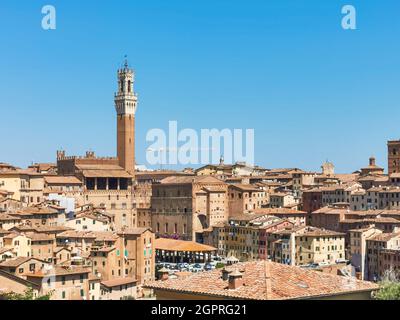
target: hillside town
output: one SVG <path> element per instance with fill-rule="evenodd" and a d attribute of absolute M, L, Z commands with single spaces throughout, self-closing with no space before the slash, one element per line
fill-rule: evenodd
<path fill-rule="evenodd" d="M 0 294 L 19 293 L 31 289 L 37 297 L 47 295 L 54 300 L 197 299 L 315 299 L 319 298 L 370 299 L 378 287 L 377 283 L 389 272 L 398 272 L 400 267 L 400 141 L 387 141 L 387 156 L 388 172 L 378 165 L 374 157 L 367 159 L 364 167 L 348 173 L 336 173 L 334 163 L 324 162 L 317 173 L 295 168 L 264 168 L 240 162 L 227 164 L 222 156 L 219 163 L 179 171 L 144 169 L 135 162 L 135 116 L 138 100 L 134 87 L 134 73 L 127 63 L 118 71 L 118 90 L 115 96 L 117 127 L 117 157 L 98 157 L 92 150 L 81 156 L 73 156 L 62 150 L 56 151 L 54 163 L 36 163 L 24 169 L 7 163 L 0 163 Z"/>

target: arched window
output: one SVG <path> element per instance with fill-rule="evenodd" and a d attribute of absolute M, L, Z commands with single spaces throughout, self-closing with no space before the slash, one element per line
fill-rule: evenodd
<path fill-rule="evenodd" d="M 129 79 L 128 84 L 128 91 L 130 94 L 131 90 L 131 82 Z"/>

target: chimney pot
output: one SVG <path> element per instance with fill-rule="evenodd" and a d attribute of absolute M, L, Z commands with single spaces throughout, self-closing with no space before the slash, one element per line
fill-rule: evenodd
<path fill-rule="evenodd" d="M 163 268 L 158 271 L 158 272 L 160 276 L 160 279 L 161 281 L 165 281 L 169 279 L 169 271 L 165 268 Z"/>
<path fill-rule="evenodd" d="M 229 280 L 228 287 L 230 290 L 234 290 L 239 288 L 239 287 L 243 286 L 243 278 L 242 273 L 238 272 L 240 271 L 236 269 L 233 273 L 229 274 Z"/>

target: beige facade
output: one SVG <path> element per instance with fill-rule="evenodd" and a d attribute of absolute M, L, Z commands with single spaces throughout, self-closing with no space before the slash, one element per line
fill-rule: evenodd
<path fill-rule="evenodd" d="M 54 268 L 37 272 L 36 273 L 27 275 L 27 280 L 37 284 L 40 288 L 40 294 L 47 294 L 51 293 L 51 300 L 90 300 L 89 283 L 89 278 L 90 270 L 78 267 L 54 267 Z"/>
<path fill-rule="evenodd" d="M 30 274 L 38 272 L 45 267 L 50 265 L 47 262 L 34 258 L 19 257 L 14 259 L 8 260 L 0 264 L 0 269 L 7 272 L 23 278 L 25 278 Z"/>
<path fill-rule="evenodd" d="M 366 240 L 366 247 L 368 258 L 367 256 L 368 273 L 366 276 L 366 280 L 379 280 L 380 275 L 380 264 L 383 261 L 380 261 L 380 251 L 387 249 L 393 249 L 400 250 L 400 233 L 396 233 L 384 233 L 372 236 Z"/>
<path fill-rule="evenodd" d="M 24 234 L 14 233 L 10 233 L 12 234 L 5 235 L 3 238 L 3 246 L 7 248 L 13 248 L 13 252 L 15 253 L 16 257 L 30 257 L 31 255 L 32 250 L 31 243 L 31 238 L 27 236 Z"/>
<path fill-rule="evenodd" d="M 229 215 L 232 216 L 255 211 L 255 210 L 260 208 L 267 203 L 267 199 L 266 192 L 262 189 L 252 185 L 233 184 L 228 186 L 228 199 Z"/>
<path fill-rule="evenodd" d="M 0 295 L 3 293 L 11 293 L 24 294 L 28 289 L 32 288 L 33 290 L 33 296 L 36 297 L 38 296 L 38 286 L 34 283 L 28 281 L 18 276 L 9 273 L 0 269 Z"/>
<path fill-rule="evenodd" d="M 367 270 L 366 266 L 368 265 L 367 258 L 368 258 L 366 244 L 366 240 L 374 236 L 382 233 L 382 231 L 378 229 L 373 226 L 369 226 L 371 227 L 349 230 L 350 240 L 349 258 L 351 262 L 351 265 L 355 267 L 355 270 L 359 276 L 360 279 L 363 280 L 367 278 Z"/>
<path fill-rule="evenodd" d="M 29 170 L 23 170 L 18 169 L 14 170 L 0 172 L 0 189 L 5 190 L 12 192 L 12 199 L 20 201 L 26 205 L 40 204 L 44 200 L 43 195 L 44 183 L 44 179 L 43 175 L 34 172 Z"/>
<path fill-rule="evenodd" d="M 79 231 L 111 231 L 112 227 L 112 224 L 106 219 L 94 216 L 88 215 L 82 215 L 67 221 L 66 220 L 65 226 L 73 229 Z"/>
<path fill-rule="evenodd" d="M 127 277 L 128 278 L 119 278 L 107 281 L 101 281 L 101 293 L 100 300 L 115 300 L 132 299 L 136 299 L 138 296 L 138 292 L 137 281 L 135 278 L 131 278 Z"/>
<path fill-rule="evenodd" d="M 170 177 L 163 180 L 158 184 L 153 185 L 151 208 L 152 222 L 152 229 L 160 236 L 174 236 L 186 240 L 195 240 L 201 242 L 203 241 L 203 232 L 218 223 L 227 221 L 228 216 L 227 185 L 222 181 L 210 176 L 200 176 L 198 177 Z"/>
<path fill-rule="evenodd" d="M 268 206 L 271 208 L 281 208 L 290 207 L 298 203 L 293 194 L 281 192 L 275 192 L 270 194 L 270 201 Z"/>
<path fill-rule="evenodd" d="M 334 264 L 345 259 L 345 234 L 311 227 L 296 227 L 296 228 L 272 232 L 268 237 L 268 245 L 270 256 L 273 261 L 291 265 L 327 264 Z"/>

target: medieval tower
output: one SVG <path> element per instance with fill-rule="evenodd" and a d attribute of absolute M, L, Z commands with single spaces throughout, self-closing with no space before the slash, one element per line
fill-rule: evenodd
<path fill-rule="evenodd" d="M 118 91 L 115 95 L 115 107 L 117 114 L 117 156 L 119 161 L 119 165 L 132 174 L 134 174 L 135 168 L 135 114 L 137 106 L 137 96 L 134 92 L 134 73 L 132 69 L 130 69 L 127 61 L 125 61 L 124 67 L 118 70 Z"/>

